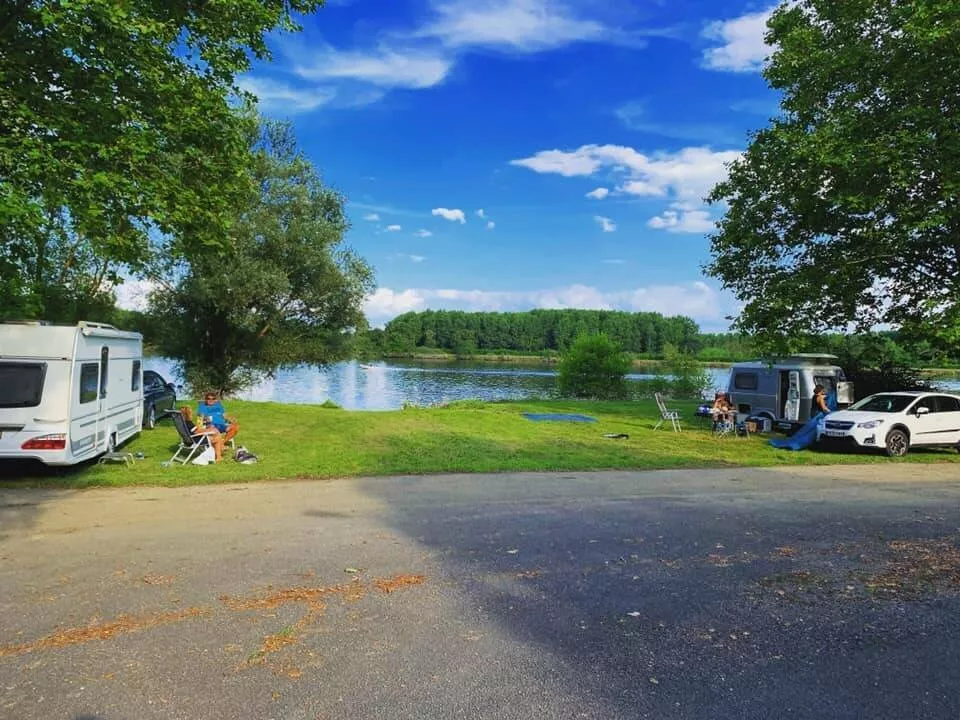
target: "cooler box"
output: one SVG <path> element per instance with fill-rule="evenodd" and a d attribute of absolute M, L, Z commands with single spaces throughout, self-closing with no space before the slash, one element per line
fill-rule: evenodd
<path fill-rule="evenodd" d="M 772 423 L 770 419 L 766 417 L 752 416 L 747 419 L 747 425 L 750 432 L 769 433 L 772 431 Z"/>

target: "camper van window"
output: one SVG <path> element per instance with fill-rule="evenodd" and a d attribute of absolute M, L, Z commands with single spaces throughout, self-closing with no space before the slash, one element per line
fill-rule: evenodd
<path fill-rule="evenodd" d="M 822 385 L 828 395 L 836 390 L 835 384 L 835 380 L 833 376 L 814 376 L 814 381 L 815 385 Z"/>
<path fill-rule="evenodd" d="M 42 395 L 46 368 L 46 364 L 0 363 L 0 408 L 18 408 L 35 407 L 40 404 Z"/>
<path fill-rule="evenodd" d="M 734 388 L 737 390 L 757 390 L 758 386 L 758 374 L 754 373 L 737 373 L 734 377 Z"/>
<path fill-rule="evenodd" d="M 97 399 L 98 391 L 99 363 L 86 363 L 81 366 L 79 389 L 79 399 L 81 404 L 89 403 Z"/>
<path fill-rule="evenodd" d="M 131 386 L 131 390 L 135 392 L 139 390 L 141 385 L 141 361 L 135 359 L 132 364 Z"/>
<path fill-rule="evenodd" d="M 100 397 L 105 398 L 107 394 L 107 385 L 109 362 L 109 348 L 105 346 L 101 348 L 100 375 Z"/>

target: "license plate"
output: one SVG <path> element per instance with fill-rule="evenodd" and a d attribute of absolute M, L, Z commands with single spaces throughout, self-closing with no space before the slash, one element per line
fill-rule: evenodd
<path fill-rule="evenodd" d="M 847 434 L 842 431 L 835 431 L 827 430 L 824 434 L 829 437 L 845 437 Z"/>

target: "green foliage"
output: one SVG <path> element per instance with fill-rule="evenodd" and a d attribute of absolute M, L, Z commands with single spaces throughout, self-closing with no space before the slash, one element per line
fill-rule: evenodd
<path fill-rule="evenodd" d="M 201 254 L 182 267 L 179 281 L 156 292 L 151 298 L 160 351 L 180 361 L 185 379 L 195 388 L 213 387 L 230 394 L 281 368 L 303 363 L 319 365 L 347 357 L 355 331 L 366 328 L 360 305 L 373 286 L 371 268 L 341 243 L 347 226 L 341 195 L 325 186 L 310 162 L 299 152 L 289 123 L 264 122 L 260 137 L 253 149 L 250 182 L 261 191 L 235 210 L 228 253 Z"/>
<path fill-rule="evenodd" d="M 765 349 L 792 350 L 808 335 L 857 323 L 862 330 L 884 323 L 904 327 L 956 351 L 960 341 L 960 205 L 956 201 L 960 188 L 960 0 L 844 0 L 800 0 L 780 6 L 769 22 L 768 40 L 776 47 L 765 75 L 771 87 L 783 93 L 782 114 L 754 137 L 743 158 L 734 163 L 728 179 L 713 190 L 710 200 L 729 206 L 712 243 L 713 259 L 707 270 L 746 304 L 737 327 L 756 336 Z"/>
<path fill-rule="evenodd" d="M 657 381 L 661 384 L 662 390 L 674 398 L 693 399 L 702 399 L 707 391 L 712 389 L 711 378 L 705 369 L 693 355 L 680 352 L 675 346 L 667 345 L 664 349 L 664 359 L 657 374 Z"/>
<path fill-rule="evenodd" d="M 570 309 L 566 310 L 539 310 L 507 313 L 448 311 L 443 310 L 405 313 L 389 322 L 378 339 L 383 351 L 390 353 L 412 353 L 418 348 L 430 348 L 464 354 L 489 351 L 527 353 L 548 351 L 565 352 L 579 335 L 604 333 L 629 352 L 658 354 L 666 342 L 690 351 L 696 350 L 698 327 L 691 319 L 683 317 L 666 318 L 656 313 L 635 313 Z"/>
<path fill-rule="evenodd" d="M 234 76 L 249 69 L 252 58 L 267 58 L 265 34 L 276 29 L 293 29 L 292 14 L 312 12 L 321 0 L 127 0 L 73 0 L 69 2 L 8 1 L 0 15 L 0 292 L 4 300 L 1 316 L 73 321 L 106 304 L 121 272 L 146 273 L 151 260 L 159 256 L 181 256 L 224 244 L 235 206 L 249 188 L 247 136 L 251 129 L 251 117 L 234 109 Z"/>
<path fill-rule="evenodd" d="M 627 391 L 626 375 L 631 366 L 631 361 L 610 338 L 602 334 L 580 336 L 560 361 L 558 372 L 558 389 L 561 396 L 597 399 L 616 399 L 626 397 Z"/>

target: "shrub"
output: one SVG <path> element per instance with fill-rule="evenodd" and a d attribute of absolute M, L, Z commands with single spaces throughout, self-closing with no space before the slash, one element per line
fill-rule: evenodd
<path fill-rule="evenodd" d="M 630 358 L 612 341 L 604 334 L 580 335 L 562 358 L 559 365 L 558 388 L 561 396 L 568 397 L 599 399 L 618 399 L 626 397 L 627 391 L 626 375 L 631 366 Z"/>
<path fill-rule="evenodd" d="M 710 375 L 694 356 L 680 351 L 674 346 L 667 344 L 664 348 L 664 360 L 655 379 L 655 383 L 660 386 L 659 391 L 669 393 L 672 397 L 688 399 L 702 399 L 707 391 L 712 389 L 712 383 Z"/>

